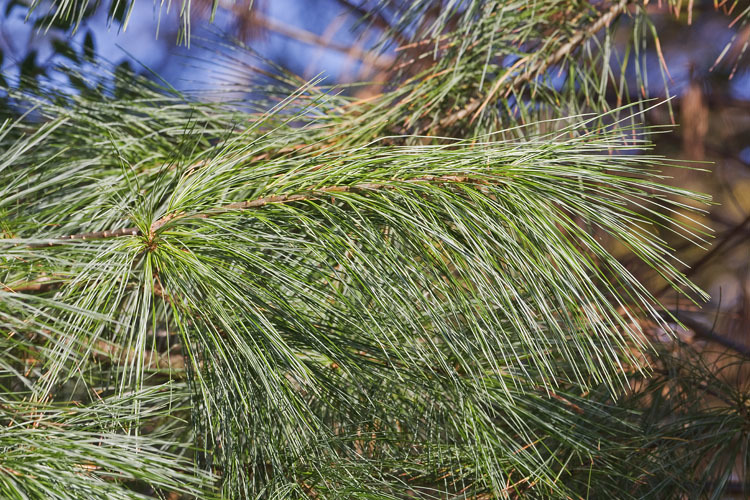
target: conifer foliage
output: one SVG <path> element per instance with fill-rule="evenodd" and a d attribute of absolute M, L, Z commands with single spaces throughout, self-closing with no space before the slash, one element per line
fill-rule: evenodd
<path fill-rule="evenodd" d="M 683 276 L 666 239 L 674 236 L 701 243 L 707 231 L 692 219 L 709 199 L 665 183 L 660 169 L 670 162 L 651 154 L 643 111 L 659 102 L 638 100 L 648 78 L 645 47 L 659 48 L 657 34 L 641 1 L 376 1 L 362 9 L 363 22 L 382 30 L 382 51 L 397 46 L 398 58 L 378 90 L 363 98 L 357 86 L 333 88 L 277 70 L 258 72 L 249 88 L 229 88 L 223 100 L 185 93 L 105 64 L 60 68 L 78 90 L 66 92 L 32 76 L 5 89 L 6 118 L 0 129 L 0 447 L 0 497 L 9 499 L 264 498 L 282 499 L 613 498 L 718 498 L 731 482 L 736 463 L 748 465 L 747 395 L 700 364 L 658 349 L 647 330 L 671 331 L 671 322 L 650 290 L 613 253 L 614 248 L 654 270 L 670 286 L 696 300 L 705 296 Z M 216 71 L 249 48 L 234 41 L 224 47 Z M 49 9 L 63 19 L 86 6 L 58 0 Z M 251 103 L 231 99 L 244 92 L 252 94 Z M 707 393 L 723 404 L 702 405 Z M 630 37 L 615 44 L 614 29 Z"/>

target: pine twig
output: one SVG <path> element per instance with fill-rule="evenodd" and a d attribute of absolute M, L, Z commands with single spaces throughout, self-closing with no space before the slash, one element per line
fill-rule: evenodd
<path fill-rule="evenodd" d="M 141 235 L 140 229 L 133 227 L 126 227 L 128 228 L 81 233 L 61 236 L 55 239 L 64 240 L 78 240 L 82 241 L 87 240 L 95 240 L 106 239 L 125 236 L 136 236 Z M 56 246 L 62 244 L 59 242 L 53 241 L 49 241 L 44 243 L 33 243 L 26 246 L 33 248 L 40 247 Z"/>

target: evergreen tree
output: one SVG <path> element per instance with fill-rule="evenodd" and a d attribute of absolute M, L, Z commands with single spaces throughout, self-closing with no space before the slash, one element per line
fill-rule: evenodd
<path fill-rule="evenodd" d="M 645 2 L 383 0 L 365 8 L 363 22 L 384 26 L 381 48 L 399 46 L 397 61 L 381 76 L 389 82 L 370 95 L 299 78 L 280 69 L 259 72 L 250 88 L 228 88 L 222 101 L 185 93 L 102 62 L 59 69 L 77 90 L 60 90 L 28 68 L 19 84 L 6 86 L 4 120 L 0 135 L 0 386 L 0 497 L 10 499 L 259 498 L 424 498 L 719 498 L 749 462 L 748 393 L 685 353 L 661 349 L 651 334 L 673 335 L 674 319 L 620 257 L 624 254 L 651 268 L 688 301 L 706 298 L 684 275 L 668 242 L 673 236 L 700 243 L 708 233 L 694 218 L 709 199 L 666 183 L 661 169 L 676 164 L 651 154 L 645 108 L 670 105 L 641 99 L 647 86 L 646 47 L 660 48 Z M 87 2 L 56 1 L 49 15 L 73 24 Z M 225 48 L 227 65 L 232 51 L 252 52 L 239 41 Z M 614 30 L 629 30 L 630 40 L 615 44 Z"/>

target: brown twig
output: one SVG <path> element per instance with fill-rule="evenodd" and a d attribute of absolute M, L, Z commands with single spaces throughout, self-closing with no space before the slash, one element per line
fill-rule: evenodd
<path fill-rule="evenodd" d="M 48 277 L 42 277 L 29 282 L 21 283 L 17 285 L 7 285 L 0 282 L 0 286 L 4 291 L 12 293 L 42 293 L 53 289 L 60 286 L 61 282 Z"/>
<path fill-rule="evenodd" d="M 126 348 L 120 345 L 100 339 L 95 342 L 95 349 L 92 353 L 93 357 L 102 361 L 109 361 L 116 365 L 130 365 L 140 358 L 144 360 L 143 367 L 148 370 L 170 370 L 181 372 L 185 370 L 185 358 L 183 355 L 169 352 L 161 353 L 154 350 L 144 350 L 140 352 L 133 348 Z"/>
<path fill-rule="evenodd" d="M 746 358 L 750 359 L 750 347 L 719 334 L 715 332 L 713 328 L 705 325 L 699 321 L 689 316 L 682 314 L 677 310 L 667 310 L 663 316 L 665 320 L 671 320 L 670 315 L 675 317 L 684 325 L 694 332 L 694 338 L 710 341 L 732 350 Z"/>
<path fill-rule="evenodd" d="M 750 223 L 750 214 L 744 220 L 725 233 L 721 241 L 707 252 L 687 270 L 683 273 L 685 277 L 689 277 L 694 274 L 704 265 L 717 255 L 721 251 L 725 249 L 734 238 L 736 235 L 740 234 L 745 227 Z M 654 295 L 658 297 L 672 289 L 672 285 L 668 283 Z"/>
<path fill-rule="evenodd" d="M 258 14 L 256 14 L 255 21 L 258 25 L 277 33 L 285 37 L 300 41 L 307 44 L 322 47 L 336 51 L 354 59 L 359 60 L 380 70 L 386 70 L 391 68 L 393 62 L 389 57 L 381 55 L 374 57 L 370 51 L 360 49 L 355 45 L 350 46 L 336 43 L 316 34 L 300 28 L 284 24 Z"/>

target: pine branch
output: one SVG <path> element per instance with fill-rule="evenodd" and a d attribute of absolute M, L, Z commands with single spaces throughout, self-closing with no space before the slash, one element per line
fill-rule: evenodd
<path fill-rule="evenodd" d="M 86 241 L 99 240 L 129 236 L 147 236 L 152 243 L 156 232 L 169 222 L 174 220 L 188 218 L 206 218 L 233 211 L 261 208 L 270 204 L 278 204 L 313 200 L 333 194 L 342 193 L 363 192 L 396 189 L 405 184 L 431 183 L 486 184 L 485 180 L 463 176 L 432 176 L 428 175 L 410 179 L 394 180 L 388 183 L 360 183 L 355 185 L 335 186 L 324 187 L 295 194 L 271 195 L 247 201 L 227 204 L 208 212 L 193 214 L 167 214 L 151 224 L 148 236 L 137 227 L 129 227 L 115 230 L 90 232 L 67 235 L 42 243 L 32 243 L 25 246 L 32 248 L 57 246 L 65 243 L 54 240 L 75 241 Z M 18 288 L 5 287 L 12 291 L 43 291 L 45 283 L 32 283 Z"/>
<path fill-rule="evenodd" d="M 535 62 L 522 73 L 514 78 L 508 86 L 508 92 L 529 81 L 574 52 L 584 42 L 594 36 L 603 28 L 609 26 L 618 16 L 626 11 L 632 0 L 621 0 L 611 7 L 586 29 L 579 31 L 555 52 L 549 56 Z M 462 109 L 440 120 L 439 124 L 441 128 L 447 128 L 474 113 L 470 121 L 471 124 L 492 100 L 496 97 L 501 86 L 509 79 L 519 62 L 526 61 L 525 57 L 511 67 L 500 77 L 496 81 L 484 99 L 480 98 L 474 98 Z"/>
<path fill-rule="evenodd" d="M 185 455 L 220 473 L 224 498 L 359 497 L 480 498 L 506 495 L 552 498 L 669 496 L 681 487 L 673 478 L 688 477 L 745 424 L 727 407 L 723 415 L 695 412 L 695 427 L 666 427 L 622 388 L 632 380 L 653 394 L 672 398 L 640 371 L 649 350 L 638 328 L 644 318 L 668 328 L 655 297 L 608 249 L 627 249 L 676 288 L 702 293 L 680 273 L 664 233 L 701 240 L 700 228 L 686 222 L 705 198 L 664 182 L 657 171 L 665 162 L 650 153 L 636 116 L 625 126 L 606 94 L 620 42 L 598 34 L 633 4 L 546 2 L 530 6 L 493 0 L 460 2 L 382 0 L 362 4 L 388 17 L 374 20 L 414 34 L 399 49 L 414 56 L 413 70 L 386 85 L 378 98 L 355 100 L 310 83 L 289 94 L 300 81 L 268 66 L 246 94 L 262 100 L 230 109 L 121 78 L 128 93 L 119 101 L 97 86 L 61 104 L 43 94 L 33 97 L 42 117 L 60 117 L 66 126 L 29 136 L 37 122 L 0 127 L 0 249 L 0 333 L 0 383 L 24 389 L 18 399 L 65 401 L 67 389 L 127 395 L 174 377 L 187 379 L 176 414 L 167 396 L 169 422 L 152 429 L 140 400 L 100 422 L 134 436 L 158 432 L 171 438 L 161 450 L 192 446 Z M 465 118 L 465 141 L 419 136 L 389 136 L 396 126 L 413 123 L 453 124 Z M 525 129 L 500 127 L 514 120 L 510 92 L 525 96 L 556 65 L 582 86 L 540 87 L 527 109 L 525 99 L 515 101 Z M 17 461 L 0 460 L 0 480 L 25 466 L 23 453 Z M 39 489 L 64 492 L 81 477 L 74 474 Z M 495 64 L 498 51 L 526 55 L 506 69 Z M 497 101 L 503 103 L 493 124 L 476 119 Z M 698 440 L 705 456 L 657 463 L 660 456 L 690 457 Z M 126 471 L 121 477 L 154 482 L 149 470 Z M 459 118 L 440 114 L 456 102 L 469 102 Z M 330 43 L 309 32 L 287 32 L 312 43 Z M 56 461 L 78 465 L 87 461 L 69 459 L 64 441 Z M 213 60 L 222 70 L 245 54 Z M 705 393 L 726 390 L 707 378 Z M 634 33 L 632 44 L 645 45 L 643 33 Z M 164 351 L 176 339 L 181 351 Z M 28 498 L 55 496 L 34 490 Z M 43 443 L 47 427 L 33 434 Z M 709 424 L 720 416 L 721 433 Z M 144 463 L 127 452 L 127 462 Z M 587 99 L 594 88 L 601 99 Z"/>

